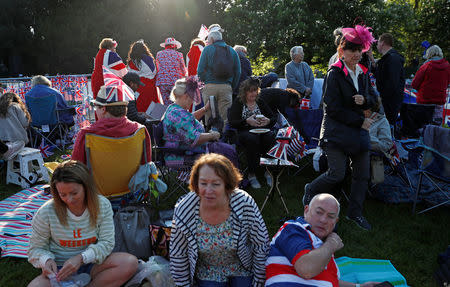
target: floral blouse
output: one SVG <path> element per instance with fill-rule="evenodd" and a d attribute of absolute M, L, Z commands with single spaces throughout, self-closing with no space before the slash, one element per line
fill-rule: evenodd
<path fill-rule="evenodd" d="M 193 114 L 184 109 L 177 104 L 173 103 L 167 109 L 163 117 L 162 123 L 163 125 L 163 138 L 166 147 L 175 148 L 183 148 L 190 149 L 195 147 L 201 134 L 205 132 L 203 125 L 196 119 Z M 181 165 L 184 159 L 182 156 L 170 155 L 165 158 L 167 164 L 168 160 L 174 164 L 179 161 Z"/>
<path fill-rule="evenodd" d="M 254 115 L 257 115 L 262 114 L 257 104 L 255 108 L 255 109 L 251 111 L 246 105 L 243 105 L 242 114 L 242 119 L 246 119 Z"/>
<path fill-rule="evenodd" d="M 252 276 L 252 273 L 244 269 L 237 256 L 236 247 L 232 245 L 233 238 L 232 231 L 232 223 L 231 216 L 224 222 L 217 225 L 210 225 L 204 221 L 199 217 L 196 236 L 199 249 L 198 260 L 196 266 L 196 277 L 201 280 L 206 280 L 218 282 L 227 282 L 229 277 L 240 276 Z"/>

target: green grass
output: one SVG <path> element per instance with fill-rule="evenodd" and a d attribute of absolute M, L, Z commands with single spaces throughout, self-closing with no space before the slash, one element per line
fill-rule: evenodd
<path fill-rule="evenodd" d="M 389 259 L 399 272 L 403 274 L 410 286 L 435 286 L 433 273 L 437 266 L 436 258 L 439 253 L 445 250 L 450 243 L 450 208 L 441 207 L 424 214 L 412 216 L 411 212 L 412 204 L 387 204 L 367 197 L 365 204 L 365 215 L 374 228 L 370 232 L 364 231 L 344 218 L 347 203 L 342 201 L 341 219 L 338 223 L 338 234 L 342 237 L 345 247 L 336 253 L 336 257 L 345 256 L 359 258 L 382 259 Z M 318 174 L 309 169 L 305 169 L 299 175 L 295 176 L 286 172 L 281 178 L 280 188 L 285 199 L 291 215 L 302 215 L 304 210 L 299 200 L 303 194 L 304 184 L 314 179 Z M 0 258 L 0 286 L 24 286 L 40 273 L 39 270 L 33 268 L 25 259 L 11 258 Z M 280 219 L 284 218 L 286 214 L 277 193 L 268 201 L 262 213 L 269 231 L 269 235 L 273 236 L 280 226 Z M 13 185 L 4 185 L 4 174 L 0 186 L 0 201 L 21 189 Z M 266 185 L 260 190 L 247 190 L 255 199 L 259 206 L 261 206 L 268 189 Z M 164 201 L 161 206 L 166 207 L 172 205 L 179 193 L 170 200 Z M 264 178 L 260 175 L 260 182 L 264 183 Z M 56 155 L 49 160 L 54 160 L 60 155 Z"/>

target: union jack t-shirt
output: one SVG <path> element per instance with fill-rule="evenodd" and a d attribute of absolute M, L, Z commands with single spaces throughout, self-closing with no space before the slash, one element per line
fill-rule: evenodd
<path fill-rule="evenodd" d="M 312 250 L 318 248 L 323 244 L 322 240 L 312 233 L 310 226 L 301 216 L 294 220 L 286 221 L 273 238 L 270 244 L 270 250 L 266 264 L 266 281 L 265 286 L 272 287 L 310 287 L 315 286 L 322 287 L 339 287 L 339 271 L 333 257 L 331 258 L 324 271 L 311 279 L 305 279 L 299 276 L 294 267 L 295 264 L 300 257 L 308 253 Z"/>

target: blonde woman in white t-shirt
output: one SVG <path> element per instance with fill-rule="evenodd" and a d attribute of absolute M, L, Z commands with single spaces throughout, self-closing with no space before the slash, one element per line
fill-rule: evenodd
<path fill-rule="evenodd" d="M 92 280 L 89 286 L 120 286 L 132 277 L 137 270 L 138 262 L 136 257 L 130 254 L 121 252 L 111 253 L 114 247 L 115 240 L 114 233 L 113 212 L 109 200 L 97 193 L 94 181 L 86 166 L 81 162 L 70 160 L 61 164 L 55 169 L 50 183 L 53 198 L 44 204 L 35 215 L 32 222 L 32 232 L 28 254 L 28 260 L 34 267 L 42 269 L 42 274 L 35 278 L 28 286 L 50 286 L 50 280 L 64 281 L 72 275 L 83 273 L 89 274 Z"/>

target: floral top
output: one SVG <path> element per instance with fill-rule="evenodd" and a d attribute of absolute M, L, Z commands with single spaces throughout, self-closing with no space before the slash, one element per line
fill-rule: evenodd
<path fill-rule="evenodd" d="M 158 52 L 156 57 L 156 61 L 158 68 L 158 72 L 156 78 L 156 86 L 160 86 L 165 85 L 173 86 L 177 79 L 182 78 L 186 76 L 186 69 L 183 57 L 183 54 L 173 49 L 166 49 Z"/>
<path fill-rule="evenodd" d="M 206 280 L 218 282 L 227 282 L 229 277 L 238 276 L 252 276 L 251 272 L 245 270 L 238 258 L 235 245 L 233 246 L 232 222 L 231 216 L 224 222 L 217 225 L 210 225 L 204 221 L 199 217 L 196 236 L 199 249 L 198 255 L 198 259 L 196 267 L 196 277 L 201 280 Z"/>
<path fill-rule="evenodd" d="M 243 105 L 242 114 L 242 119 L 246 119 L 254 115 L 257 115 L 262 114 L 257 104 L 254 110 L 250 110 L 247 106 L 248 105 Z"/>
<path fill-rule="evenodd" d="M 177 104 L 173 103 L 167 109 L 162 119 L 163 129 L 163 139 L 166 147 L 175 148 L 183 148 L 190 149 L 196 146 L 201 133 L 205 132 L 204 128 L 200 122 L 196 119 L 193 114 L 184 109 Z M 166 163 L 172 160 L 174 164 L 177 161 L 183 161 L 183 156 L 170 155 L 165 157 Z"/>

